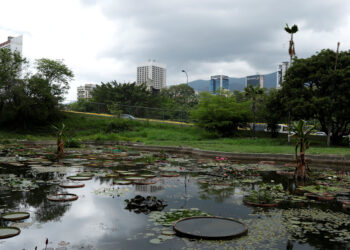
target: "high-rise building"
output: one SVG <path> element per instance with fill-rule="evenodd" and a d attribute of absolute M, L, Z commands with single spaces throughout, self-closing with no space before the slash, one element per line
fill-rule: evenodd
<path fill-rule="evenodd" d="M 21 56 L 22 54 L 23 36 L 13 37 L 9 36 L 7 41 L 0 43 L 0 48 L 7 48 L 11 50 L 11 52 L 15 52 L 16 51 L 20 53 Z"/>
<path fill-rule="evenodd" d="M 86 85 L 77 87 L 77 98 L 80 99 L 91 99 L 92 97 L 92 93 L 93 89 L 97 86 L 94 84 L 84 84 Z"/>
<path fill-rule="evenodd" d="M 282 63 L 278 65 L 277 74 L 277 80 L 276 87 L 277 89 L 281 88 L 281 85 L 284 80 L 285 75 L 287 70 L 288 70 L 289 66 L 289 62 L 282 62 Z"/>
<path fill-rule="evenodd" d="M 224 89 L 228 90 L 229 88 L 229 77 L 224 75 L 214 75 L 216 76 L 211 76 L 210 84 L 209 89 L 209 91 L 213 93 L 217 93 L 220 91 L 224 90 Z"/>
<path fill-rule="evenodd" d="M 264 75 L 250 75 L 252 76 L 247 76 L 246 78 L 246 82 L 245 87 L 249 86 L 247 85 L 252 85 L 253 87 L 260 86 L 260 88 L 263 88 L 264 86 Z"/>
<path fill-rule="evenodd" d="M 166 66 L 162 64 L 155 62 L 155 60 L 149 60 L 148 62 L 141 65 L 137 67 L 137 85 L 146 84 L 149 89 L 152 89 L 159 90 L 166 87 Z"/>

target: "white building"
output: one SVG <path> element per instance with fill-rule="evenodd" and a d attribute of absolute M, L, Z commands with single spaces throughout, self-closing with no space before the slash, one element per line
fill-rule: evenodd
<path fill-rule="evenodd" d="M 149 60 L 148 62 L 141 65 L 137 67 L 137 79 L 136 83 L 139 85 L 145 83 L 149 89 L 154 89 L 159 90 L 166 87 L 166 67 L 164 64 L 156 63 L 155 60 Z"/>
<path fill-rule="evenodd" d="M 0 48 L 8 48 L 12 51 L 10 52 L 15 52 L 15 51 L 19 52 L 22 57 L 22 50 L 23 40 L 23 36 L 13 37 L 9 36 L 7 41 L 0 43 Z"/>
<path fill-rule="evenodd" d="M 281 85 L 284 80 L 287 69 L 288 71 L 289 66 L 289 62 L 282 62 L 282 63 L 278 65 L 277 74 L 277 79 L 276 88 L 279 89 L 281 88 Z"/>
<path fill-rule="evenodd" d="M 97 86 L 94 84 L 84 84 L 86 85 L 77 87 L 77 98 L 80 99 L 91 99 L 92 97 L 92 93 L 93 89 Z"/>

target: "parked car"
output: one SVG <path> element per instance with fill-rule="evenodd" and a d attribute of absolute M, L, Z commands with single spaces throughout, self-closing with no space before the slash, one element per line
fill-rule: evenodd
<path fill-rule="evenodd" d="M 328 135 L 324 132 L 316 132 L 314 133 L 313 134 L 313 135 L 320 136 L 326 136 Z"/>
<path fill-rule="evenodd" d="M 135 117 L 129 114 L 122 114 L 120 117 L 120 118 L 125 119 L 137 119 Z"/>

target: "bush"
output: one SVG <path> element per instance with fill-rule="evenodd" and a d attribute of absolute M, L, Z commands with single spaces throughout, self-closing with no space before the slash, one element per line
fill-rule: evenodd
<path fill-rule="evenodd" d="M 69 138 L 65 140 L 64 145 L 65 147 L 70 148 L 80 148 L 81 146 L 81 141 L 76 139 Z"/>
<path fill-rule="evenodd" d="M 106 133 L 117 133 L 125 131 L 132 131 L 133 129 L 133 125 L 132 121 L 121 119 L 115 119 L 114 121 L 110 122 L 105 130 Z"/>
<path fill-rule="evenodd" d="M 191 112 L 192 118 L 197 121 L 197 125 L 207 130 L 208 131 L 217 133 L 222 136 L 229 136 L 234 135 L 237 131 L 239 125 L 242 125 L 250 120 L 251 113 L 250 108 L 250 102 L 243 102 L 237 103 L 234 96 L 214 95 L 207 93 L 203 93 L 200 98 L 199 106 Z"/>

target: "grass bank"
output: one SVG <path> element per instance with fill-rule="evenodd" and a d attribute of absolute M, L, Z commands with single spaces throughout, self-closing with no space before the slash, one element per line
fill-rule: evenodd
<path fill-rule="evenodd" d="M 258 134 L 258 138 L 253 138 L 249 137 L 249 131 L 242 131 L 234 138 L 219 138 L 193 126 L 185 126 L 143 121 L 127 120 L 118 120 L 114 118 L 79 114 L 71 114 L 67 113 L 64 122 L 67 128 L 66 137 L 82 140 L 116 140 L 142 142 L 149 145 L 172 146 L 179 146 L 192 147 L 202 149 L 228 152 L 253 153 L 277 153 L 290 154 L 294 153 L 294 142 L 288 145 L 286 135 L 282 135 L 278 138 L 270 138 L 263 134 Z M 32 130 L 0 130 L 0 140 L 4 141 L 11 139 L 42 140 L 51 140 L 55 139 L 55 131 L 49 126 Z M 311 137 L 311 148 L 306 152 L 309 154 L 327 154 L 350 155 L 350 147 L 326 147 L 326 137 Z"/>

